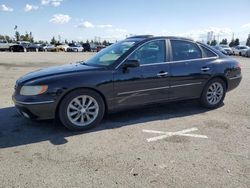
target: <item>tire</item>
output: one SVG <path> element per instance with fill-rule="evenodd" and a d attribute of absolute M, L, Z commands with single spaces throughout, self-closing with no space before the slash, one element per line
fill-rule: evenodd
<path fill-rule="evenodd" d="M 218 78 L 213 78 L 215 79 L 210 80 L 206 85 L 203 90 L 202 94 L 200 98 L 200 102 L 202 106 L 208 108 L 213 109 L 217 108 L 222 105 L 224 99 L 226 94 L 226 84 L 222 79 Z M 218 88 L 216 87 L 217 85 L 218 87 Z M 214 98 L 214 103 L 213 101 Z M 214 91 L 213 89 L 214 87 Z"/>
<path fill-rule="evenodd" d="M 239 56 L 241 56 L 241 52 L 239 52 Z"/>
<path fill-rule="evenodd" d="M 86 130 L 94 127 L 98 125 L 101 121 L 104 115 L 105 111 L 105 105 L 103 99 L 97 92 L 87 89 L 80 89 L 74 91 L 70 93 L 65 96 L 60 104 L 58 114 L 58 116 L 63 125 L 67 128 L 75 131 Z M 92 100 L 92 103 L 88 104 L 91 100 Z"/>

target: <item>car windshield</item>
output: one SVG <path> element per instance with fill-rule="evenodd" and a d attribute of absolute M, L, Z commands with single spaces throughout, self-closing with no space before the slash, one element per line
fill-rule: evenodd
<path fill-rule="evenodd" d="M 128 50 L 133 46 L 135 45 L 135 41 L 120 41 L 122 42 L 118 42 L 106 48 L 105 48 L 89 59 L 85 62 L 83 63 L 87 65 L 98 66 L 108 66 L 112 64 L 119 58 Z"/>
<path fill-rule="evenodd" d="M 219 45 L 223 48 L 229 48 L 229 46 L 225 45 Z"/>

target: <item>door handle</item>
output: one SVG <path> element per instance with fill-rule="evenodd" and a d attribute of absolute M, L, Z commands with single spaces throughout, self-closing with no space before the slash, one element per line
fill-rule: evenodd
<path fill-rule="evenodd" d="M 156 75 L 159 77 L 163 77 L 168 75 L 168 72 L 161 72 Z"/>
<path fill-rule="evenodd" d="M 201 71 L 205 71 L 203 72 L 208 71 L 211 69 L 208 67 L 203 67 L 202 66 Z"/>

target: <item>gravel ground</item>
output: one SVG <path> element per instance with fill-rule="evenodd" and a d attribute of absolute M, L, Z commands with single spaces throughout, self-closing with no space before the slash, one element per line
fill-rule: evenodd
<path fill-rule="evenodd" d="M 24 119 L 16 114 L 11 99 L 15 80 L 22 75 L 30 71 L 44 67 L 83 60 L 93 54 L 87 53 L 7 53 L 0 53 L 0 171 L 0 187 L 110 187 L 214 187 L 250 188 L 250 182 L 250 59 L 237 57 L 237 60 L 241 62 L 243 75 L 243 80 L 238 88 L 228 93 L 222 107 L 209 111 L 200 107 L 196 101 L 179 102 L 147 107 L 143 109 L 126 111 L 110 115 L 105 118 L 100 126 L 87 132 L 70 132 L 51 121 L 36 122 Z M 147 139 L 161 134 L 143 132 L 144 129 L 168 132 L 175 132 L 196 127 L 198 130 L 189 133 L 207 136 L 207 138 L 180 136 L 176 135 L 152 142 L 147 142 Z"/>

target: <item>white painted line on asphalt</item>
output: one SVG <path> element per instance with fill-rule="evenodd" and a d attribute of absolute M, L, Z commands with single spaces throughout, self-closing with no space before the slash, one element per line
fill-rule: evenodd
<path fill-rule="evenodd" d="M 148 138 L 147 141 L 150 142 L 160 140 L 168 137 L 175 136 L 184 136 L 198 138 L 209 138 L 205 135 L 193 134 L 185 134 L 190 132 L 197 131 L 198 129 L 194 127 L 192 128 L 183 130 L 175 132 L 168 132 L 153 130 L 144 130 L 146 129 L 142 130 L 142 131 L 146 133 L 162 134 L 164 134 L 159 136 Z"/>

